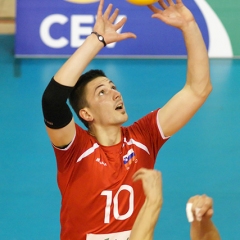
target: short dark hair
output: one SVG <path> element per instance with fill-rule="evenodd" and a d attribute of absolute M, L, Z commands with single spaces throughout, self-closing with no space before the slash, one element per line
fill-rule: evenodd
<path fill-rule="evenodd" d="M 85 88 L 87 84 L 98 77 L 106 77 L 105 73 L 101 70 L 96 69 L 92 70 L 91 70 L 81 75 L 73 89 L 69 97 L 69 101 L 74 111 L 77 115 L 83 124 L 88 128 L 88 122 L 83 119 L 79 116 L 79 112 L 82 108 L 87 107 L 88 107 L 88 103 L 86 99 L 86 95 Z"/>

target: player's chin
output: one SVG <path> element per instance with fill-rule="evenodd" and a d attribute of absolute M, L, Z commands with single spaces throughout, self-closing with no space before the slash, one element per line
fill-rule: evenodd
<path fill-rule="evenodd" d="M 124 115 L 128 116 L 126 111 L 124 110 L 122 110 L 121 114 Z"/>
<path fill-rule="evenodd" d="M 126 111 L 124 111 L 123 115 L 125 119 L 126 122 L 128 119 L 128 115 Z"/>
<path fill-rule="evenodd" d="M 128 116 L 126 112 L 122 113 L 121 119 L 119 119 L 122 125 L 124 123 L 128 120 Z"/>

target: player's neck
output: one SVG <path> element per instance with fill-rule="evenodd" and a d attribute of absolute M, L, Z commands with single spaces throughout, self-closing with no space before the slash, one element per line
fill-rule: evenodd
<path fill-rule="evenodd" d="M 96 138 L 99 143 L 104 146 L 110 146 L 118 144 L 121 140 L 121 127 L 117 126 L 112 126 L 107 128 L 100 127 L 102 128 L 93 128 L 88 130 L 89 134 Z"/>

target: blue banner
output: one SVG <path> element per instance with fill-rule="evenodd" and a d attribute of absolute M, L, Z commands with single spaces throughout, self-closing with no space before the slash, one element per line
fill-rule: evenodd
<path fill-rule="evenodd" d="M 95 18 L 99 2 L 98 0 L 74 0 L 70 1 L 60 0 L 22 0 L 17 2 L 15 54 L 16 57 L 66 57 L 70 55 L 82 44 L 86 37 L 90 34 L 95 23 Z M 101 51 L 98 56 L 107 57 L 165 57 L 186 56 L 186 51 L 181 31 L 163 23 L 160 20 L 151 18 L 152 12 L 145 6 L 136 6 L 131 4 L 124 0 L 113 1 L 105 0 L 105 7 L 110 3 L 114 3 L 114 8 L 120 8 L 119 18 L 117 21 L 124 16 L 128 18 L 127 23 L 119 30 L 122 32 L 132 32 L 137 35 L 137 39 L 128 39 L 118 43 L 110 44 Z M 207 47 L 209 47 L 209 35 L 207 25 L 202 13 L 194 0 L 185 0 L 184 3 L 193 13 L 203 35 Z"/>

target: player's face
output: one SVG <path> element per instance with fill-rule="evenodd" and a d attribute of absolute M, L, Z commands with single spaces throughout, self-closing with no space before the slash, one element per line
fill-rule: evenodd
<path fill-rule="evenodd" d="M 112 81 L 105 77 L 99 77 L 89 82 L 86 86 L 86 98 L 89 105 L 89 108 L 93 116 L 94 123 L 104 126 L 116 125 L 120 125 L 127 121 L 128 117 L 125 108 L 121 94 L 117 91 L 116 87 Z"/>

